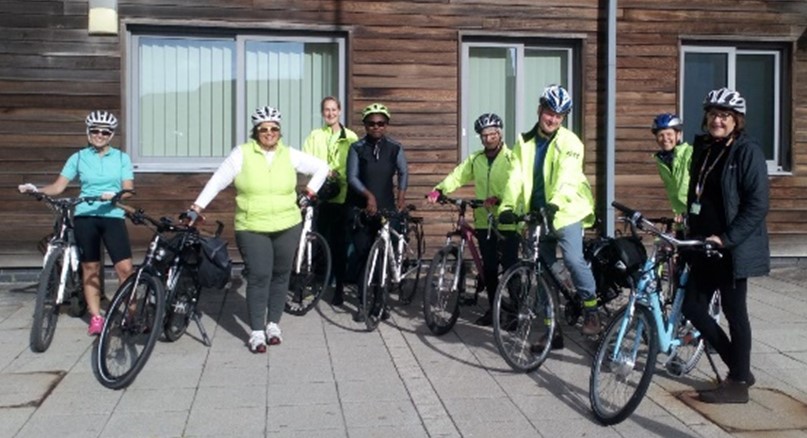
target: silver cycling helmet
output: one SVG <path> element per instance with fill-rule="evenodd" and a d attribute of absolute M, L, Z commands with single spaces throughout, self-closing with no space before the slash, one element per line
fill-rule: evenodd
<path fill-rule="evenodd" d="M 481 134 L 482 131 L 486 128 L 492 127 L 501 129 L 503 126 L 503 121 L 497 114 L 493 113 L 485 113 L 480 116 L 474 123 L 474 129 L 477 134 Z"/>
<path fill-rule="evenodd" d="M 102 110 L 97 110 L 88 114 L 85 120 L 87 128 L 96 127 L 107 128 L 114 131 L 118 125 L 118 121 L 116 117 L 110 112 Z"/>
<path fill-rule="evenodd" d="M 279 110 L 270 106 L 264 106 L 256 109 L 252 115 L 251 118 L 253 126 L 257 126 L 265 122 L 274 122 L 280 125 L 282 118 L 282 116 Z"/>
<path fill-rule="evenodd" d="M 704 110 L 707 110 L 711 108 L 718 108 L 729 109 L 741 114 L 746 114 L 746 103 L 744 98 L 736 91 L 725 87 L 719 89 L 713 90 L 708 93 L 703 103 Z"/>

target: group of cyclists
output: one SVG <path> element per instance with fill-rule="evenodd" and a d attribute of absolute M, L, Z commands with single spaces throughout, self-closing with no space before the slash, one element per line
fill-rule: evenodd
<path fill-rule="evenodd" d="M 299 204 L 319 198 L 317 229 L 327 240 L 335 261 L 332 305 L 343 305 L 345 284 L 356 280 L 382 222 L 375 213 L 404 209 L 408 184 L 408 167 L 403 145 L 386 134 L 392 115 L 387 107 L 375 102 L 362 110 L 364 133 L 362 138 L 341 123 L 341 103 L 332 96 L 320 102 L 324 126 L 311 132 L 299 151 L 283 144 L 281 111 L 269 106 L 259 108 L 251 115 L 252 128 L 249 141 L 232 149 L 185 214 L 194 222 L 223 188 L 235 185 L 235 236 L 244 264 L 250 352 L 260 353 L 283 341 L 280 326 L 294 254 L 301 233 Z M 681 232 L 713 241 L 728 256 L 717 260 L 695 257 L 688 261 L 692 269 L 684 307 L 686 315 L 729 367 L 729 375 L 718 387 L 701 393 L 702 401 L 714 403 L 747 403 L 749 387 L 755 383 L 750 370 L 751 334 L 746 305 L 747 277 L 767 274 L 769 267 L 765 218 L 769 204 L 765 160 L 758 143 L 745 132 L 745 100 L 738 92 L 724 88 L 710 92 L 704 101 L 703 132 L 691 146 L 683 141 L 681 118 L 668 112 L 655 117 L 651 129 L 658 147 L 654 159 Z M 489 308 L 475 323 L 491 326 L 493 301 L 499 273 L 517 262 L 519 241 L 515 215 L 542 210 L 550 214 L 552 230 L 542 230 L 540 253 L 550 264 L 556 260 L 557 246 L 584 308 L 582 334 L 597 335 L 602 329 L 597 303 L 595 279 L 583 253 L 583 230 L 594 224 L 595 208 L 591 187 L 584 172 L 584 145 L 576 134 L 562 125 L 572 106 L 572 97 L 563 86 L 549 85 L 540 96 L 535 125 L 518 137 L 512 150 L 504 141 L 502 119 L 492 112 L 481 115 L 473 125 L 483 147 L 466 158 L 426 196 L 430 204 L 468 183 L 474 183 L 476 198 L 484 201 L 484 208 L 474 212 L 475 226 L 484 266 Z M 99 196 L 109 199 L 122 190 L 134 188 L 132 165 L 127 154 L 109 145 L 119 122 L 112 113 L 95 110 L 86 117 L 87 146 L 71 156 L 54 183 L 38 188 L 31 184 L 19 185 L 20 192 L 38 191 L 54 197 L 64 191 L 71 180 L 79 178 L 82 196 Z M 89 335 L 98 335 L 103 325 L 100 306 L 100 241 L 104 242 L 121 282 L 133 272 L 129 240 L 121 209 L 104 202 L 76 207 L 76 234 L 84 276 L 83 284 L 90 314 Z M 723 308 L 729 324 L 729 337 L 708 314 L 708 300 L 715 288 L 723 292 Z M 311 176 L 298 198 L 297 173 Z M 559 329 L 554 339 L 541 339 L 561 349 L 564 341 Z M 389 318 L 389 309 L 381 309 L 381 319 Z M 498 220 L 495 224 L 488 223 L 491 211 Z M 500 233 L 487 232 L 494 225 Z"/>

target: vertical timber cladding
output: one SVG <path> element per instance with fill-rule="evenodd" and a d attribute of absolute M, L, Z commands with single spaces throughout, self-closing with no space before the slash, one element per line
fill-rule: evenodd
<path fill-rule="evenodd" d="M 460 107 L 460 34 L 555 37 L 586 36 L 580 53 L 582 137 L 586 146 L 586 173 L 597 187 L 603 177 L 605 63 L 606 0 L 422 0 L 418 1 L 204 0 L 118 1 L 121 36 L 88 36 L 87 31 L 87 1 L 39 1 L 19 0 L 0 3 L 0 126 L 0 180 L 6 190 L 0 191 L 0 211 L 6 222 L 6 241 L 0 249 L 0 257 L 36 250 L 35 243 L 47 230 L 51 215 L 40 205 L 12 191 L 21 182 L 50 183 L 69 155 L 85 142 L 82 121 L 89 109 L 104 108 L 121 115 L 129 96 L 124 96 L 123 46 L 126 22 L 139 21 L 166 25 L 304 29 L 343 29 L 348 31 L 346 120 L 361 135 L 360 109 L 377 100 L 389 105 L 394 117 L 389 134 L 403 141 L 410 162 L 411 182 L 408 196 L 426 218 L 430 256 L 455 217 L 446 207 L 425 206 L 421 197 L 460 161 L 458 130 Z M 801 77 L 806 69 L 804 34 L 807 12 L 787 7 L 798 2 L 716 0 L 694 4 L 688 0 L 618 0 L 617 196 L 635 201 L 638 207 L 662 214 L 666 202 L 649 156 L 655 149 L 648 127 L 653 114 L 676 109 L 679 91 L 678 67 L 680 40 L 692 35 L 720 38 L 765 38 L 794 42 L 791 78 Z M 771 232 L 792 235 L 807 235 L 804 164 L 807 159 L 807 128 L 793 122 L 792 177 L 772 177 Z M 180 212 L 210 174 L 137 173 L 138 203 L 159 215 Z M 807 85 L 792 79 L 792 118 L 799 121 L 807 111 Z M 222 195 L 212 210 L 232 228 L 232 198 Z M 113 143 L 125 149 L 123 125 Z M 147 236 L 137 229 L 135 245 L 144 245 Z M 538 93 L 541 85 L 527 86 L 526 93 Z"/>

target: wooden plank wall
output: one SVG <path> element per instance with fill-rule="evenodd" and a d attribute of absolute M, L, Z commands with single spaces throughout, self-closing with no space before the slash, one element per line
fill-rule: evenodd
<path fill-rule="evenodd" d="M 388 132 L 405 144 L 412 174 L 409 196 L 425 216 L 431 255 L 455 217 L 447 208 L 424 205 L 421 197 L 458 163 L 459 72 L 459 32 L 531 35 L 583 35 L 583 138 L 586 144 L 586 171 L 594 184 L 604 182 L 604 157 L 605 0 L 417 0 L 413 1 L 217 0 L 119 0 L 119 17 L 124 22 L 135 20 L 176 24 L 220 23 L 225 26 L 280 28 L 332 27 L 349 31 L 347 120 L 361 134 L 359 111 L 367 104 L 378 100 L 390 106 L 394 121 Z M 106 108 L 120 115 L 126 98 L 123 94 L 123 36 L 87 36 L 87 0 L 0 0 L 0 131 L 0 210 L 6 238 L 0 256 L 20 253 L 45 232 L 50 217 L 41 206 L 16 194 L 13 189 L 22 182 L 49 183 L 57 174 L 67 157 L 85 142 L 82 120 L 89 109 Z M 797 1 L 715 0 L 694 4 L 688 0 L 620 0 L 618 14 L 617 197 L 659 215 L 666 211 L 664 196 L 650 157 L 655 147 L 647 128 L 654 114 L 674 110 L 677 102 L 679 37 L 686 35 L 757 37 L 797 41 L 793 63 L 794 121 L 807 119 L 807 84 L 794 80 L 807 74 L 807 45 L 803 37 L 807 16 Z M 772 178 L 771 232 L 786 235 L 807 236 L 806 191 L 807 129 L 794 122 L 793 176 Z M 156 214 L 169 214 L 185 209 L 210 174 L 136 174 L 137 204 Z M 232 194 L 221 194 L 209 210 L 211 218 L 232 224 Z M 148 235 L 143 230 L 132 230 L 137 245 L 143 245 Z M 114 143 L 125 150 L 123 125 Z"/>

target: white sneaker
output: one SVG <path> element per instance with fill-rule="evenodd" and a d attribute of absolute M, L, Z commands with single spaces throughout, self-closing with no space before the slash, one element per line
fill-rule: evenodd
<path fill-rule="evenodd" d="M 266 340 L 265 333 L 259 330 L 257 331 L 252 331 L 249 341 L 249 348 L 251 352 L 256 353 L 266 353 Z"/>
<path fill-rule="evenodd" d="M 275 322 L 270 322 L 266 328 L 266 337 L 268 340 L 268 345 L 277 345 L 282 343 L 282 339 L 281 330 L 279 326 Z"/>

